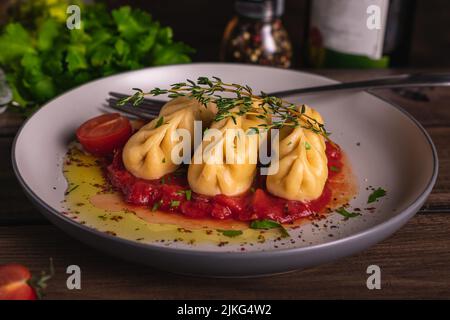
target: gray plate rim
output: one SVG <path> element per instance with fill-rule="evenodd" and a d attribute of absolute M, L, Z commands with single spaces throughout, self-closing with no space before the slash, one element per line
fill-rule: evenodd
<path fill-rule="evenodd" d="M 22 124 L 13 141 L 11 156 L 13 170 L 21 186 L 29 197 L 40 207 L 44 210 L 43 214 L 50 219 L 50 215 L 86 232 L 105 239 L 120 243 L 124 245 L 129 245 L 143 249 L 161 252 L 170 252 L 176 254 L 187 254 L 197 256 L 207 256 L 241 258 L 254 258 L 268 255 L 272 256 L 274 255 L 278 256 L 322 249 L 329 247 L 339 246 L 349 242 L 355 241 L 361 238 L 369 237 L 405 219 L 417 205 L 426 201 L 436 182 L 438 175 L 439 162 L 436 148 L 431 138 L 428 133 L 424 128 L 411 114 L 395 103 L 379 96 L 371 92 L 365 91 L 368 94 L 385 102 L 400 111 L 417 126 L 426 139 L 432 151 L 433 161 L 433 173 L 427 185 L 418 198 L 413 201 L 410 205 L 393 217 L 366 230 L 344 238 L 320 244 L 297 248 L 291 248 L 279 249 L 271 251 L 245 252 L 221 252 L 194 250 L 190 250 L 186 248 L 161 247 L 150 244 L 145 244 L 110 235 L 81 224 L 63 215 L 59 212 L 51 207 L 36 195 L 26 183 L 20 173 L 15 156 L 17 141 L 23 129 L 36 113 L 50 103 L 67 93 L 75 90 L 81 87 L 106 78 L 104 77 L 76 87 L 56 97 L 49 101 L 36 111 Z M 296 70 L 285 70 L 288 72 L 303 73 L 307 73 L 330 81 L 339 82 L 330 78 L 312 73 Z M 142 68 L 138 71 L 168 67 L 166 66 Z M 136 71 L 134 70 L 112 75 L 111 77 L 118 76 Z M 205 64 L 218 65 L 230 65 L 226 63 L 208 63 Z M 260 68 L 272 68 L 274 67 L 258 66 Z M 206 63 L 192 63 L 193 65 Z M 247 63 L 242 65 L 249 66 Z M 234 63 L 232 65 L 240 65 Z"/>

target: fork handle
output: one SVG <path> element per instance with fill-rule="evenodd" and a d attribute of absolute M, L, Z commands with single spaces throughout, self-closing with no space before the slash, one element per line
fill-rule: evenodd
<path fill-rule="evenodd" d="M 365 90 L 383 88 L 419 87 L 450 86 L 450 73 L 442 73 L 438 74 L 426 73 L 418 73 L 416 74 L 406 74 L 390 76 L 371 80 L 341 83 L 337 84 L 304 88 L 287 90 L 269 93 L 269 95 L 274 96 L 282 97 L 296 94 L 300 94 L 304 95 L 308 94 L 356 90 Z"/>

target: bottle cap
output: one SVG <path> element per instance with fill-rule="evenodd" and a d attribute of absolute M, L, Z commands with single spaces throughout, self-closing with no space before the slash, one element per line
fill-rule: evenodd
<path fill-rule="evenodd" d="M 264 20 L 279 17 L 284 13 L 284 0 L 235 0 L 235 9 L 238 14 L 242 16 L 254 19 L 260 19 Z"/>

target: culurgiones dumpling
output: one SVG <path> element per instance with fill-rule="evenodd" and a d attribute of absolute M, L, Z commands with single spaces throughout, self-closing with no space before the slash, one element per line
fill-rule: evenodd
<path fill-rule="evenodd" d="M 211 103 L 206 106 L 197 101 L 196 99 L 187 97 L 179 97 L 170 101 L 163 106 L 159 114 L 158 118 L 145 125 L 130 138 L 123 149 L 122 157 L 125 168 L 135 176 L 144 179 L 158 179 L 167 174 L 176 170 L 179 166 L 172 161 L 171 154 L 173 147 L 179 141 L 173 141 L 172 137 L 177 129 L 185 129 L 189 131 L 192 141 L 194 136 L 194 120 L 202 121 L 204 125 L 209 125 L 212 121 L 217 111 L 215 104 Z"/>
<path fill-rule="evenodd" d="M 259 134 L 248 134 L 248 130 L 266 122 L 267 121 L 258 118 L 254 115 L 245 114 L 241 116 L 235 116 L 234 120 L 230 117 L 221 120 L 213 123 L 205 135 L 202 143 L 202 147 L 195 150 L 194 155 L 188 170 L 188 181 L 192 190 L 197 193 L 210 196 L 221 194 L 228 196 L 235 196 L 243 193 L 250 189 L 256 173 L 259 143 Z M 212 139 L 206 138 L 213 128 L 221 132 Z M 226 136 L 226 132 L 230 129 L 240 134 Z M 227 150 L 230 153 L 232 161 L 226 160 Z M 237 112 L 238 108 L 230 111 Z M 208 148 L 211 152 L 207 152 Z"/>
<path fill-rule="evenodd" d="M 267 189 L 271 194 L 285 199 L 306 202 L 316 199 L 321 196 L 328 177 L 328 172 L 325 140 L 323 136 L 312 131 L 301 127 L 296 128 L 286 126 L 280 129 L 279 142 L 279 166 L 278 170 L 275 174 L 267 176 L 266 185 Z M 306 107 L 305 114 L 323 125 L 323 120 L 320 114 L 312 108 Z M 299 122 L 305 124 L 302 119 Z"/>

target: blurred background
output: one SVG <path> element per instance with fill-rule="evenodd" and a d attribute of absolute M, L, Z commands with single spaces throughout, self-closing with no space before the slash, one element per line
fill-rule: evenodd
<path fill-rule="evenodd" d="M 390 0 L 389 8 L 387 13 L 390 17 L 387 22 L 389 30 L 399 29 L 397 39 L 393 40 L 394 45 L 401 46 L 400 61 L 396 61 L 391 67 L 403 66 L 433 68 L 450 67 L 450 0 Z M 96 1 L 99 2 L 105 2 L 108 8 L 116 8 L 125 5 L 146 10 L 163 25 L 171 26 L 177 39 L 186 43 L 193 47 L 196 51 L 192 57 L 193 61 L 221 61 L 220 51 L 225 29 L 230 22 L 238 14 L 234 0 L 223 0 L 219 1 L 201 0 L 184 1 L 180 0 L 137 0 L 133 1 L 117 0 Z M 293 51 L 291 65 L 296 68 L 313 67 L 312 63 L 308 61 L 308 42 L 311 38 L 311 17 L 315 2 L 344 3 L 339 5 L 345 7 L 346 1 L 350 7 L 355 0 L 290 0 L 279 1 L 275 0 L 271 2 L 283 2 L 284 9 L 281 15 L 281 21 L 290 39 Z M 0 0 L 0 6 L 1 18 L 4 24 L 8 19 L 8 8 L 20 2 L 16 0 Z M 389 0 L 376 1 L 356 0 L 367 6 L 374 3 L 389 3 Z M 49 4 L 58 0 L 47 0 Z M 84 1 L 90 3 L 95 1 Z M 75 1 L 65 1 L 70 3 Z"/>
<path fill-rule="evenodd" d="M 172 27 L 177 38 L 189 44 L 198 50 L 193 57 L 193 61 L 219 61 L 220 44 L 225 27 L 235 13 L 233 0 L 210 1 L 204 0 L 181 1 L 177 0 L 128 1 L 120 0 L 109 0 L 107 5 L 113 8 L 121 5 L 128 4 L 148 10 L 152 15 L 163 23 Z M 395 0 L 391 3 L 401 10 L 400 15 L 411 15 L 411 21 L 393 20 L 391 28 L 395 28 L 399 24 L 403 24 L 406 29 L 402 35 L 407 42 L 407 50 L 404 54 L 405 66 L 431 68 L 437 68 L 450 67 L 450 0 Z M 307 42 L 311 8 L 315 0 L 285 0 L 285 10 L 281 18 L 291 40 L 293 48 L 293 67 L 303 67 L 307 66 L 304 58 Z M 356 0 L 360 2 L 375 3 L 378 1 Z M 344 2 L 347 0 L 338 0 L 337 2 Z M 325 0 L 329 2 L 336 2 L 332 0 Z"/>
<path fill-rule="evenodd" d="M 152 66 L 192 62 L 219 61 L 249 63 L 299 69 L 390 69 L 407 68 L 415 70 L 425 68 L 444 69 L 450 67 L 450 1 L 446 0 L 225 0 L 219 1 L 197 0 L 186 1 L 176 0 L 129 1 L 119 0 L 90 1 L 74 0 L 0 0 L 0 109 L 7 104 L 26 116 L 53 97 L 87 81 L 124 71 Z M 73 3 L 80 8 L 80 28 L 68 28 L 68 23 L 74 23 L 77 12 L 69 8 Z"/>

